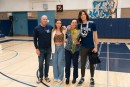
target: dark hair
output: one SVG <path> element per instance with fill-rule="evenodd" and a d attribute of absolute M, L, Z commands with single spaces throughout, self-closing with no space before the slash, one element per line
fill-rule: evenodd
<path fill-rule="evenodd" d="M 78 17 L 78 21 L 81 23 L 82 23 L 82 19 L 81 18 L 82 12 L 84 12 L 86 16 L 87 21 L 89 21 L 89 19 L 90 19 L 88 14 L 87 14 L 85 10 L 81 10 L 79 13 Z"/>
<path fill-rule="evenodd" d="M 71 24 L 73 20 L 77 20 L 76 21 L 78 25 L 78 20 L 74 18 L 71 20 Z M 77 28 L 77 27 L 78 26 L 74 27 Z"/>
<path fill-rule="evenodd" d="M 62 20 L 60 19 L 56 19 L 55 23 L 58 21 L 61 21 L 61 25 L 60 30 L 62 33 L 63 27 L 62 29 L 63 24 L 62 26 Z M 56 23 L 55 25 L 55 28 L 53 29 L 57 29 Z"/>
<path fill-rule="evenodd" d="M 76 20 L 78 23 L 78 20 L 74 18 L 71 20 L 71 24 L 73 20 Z"/>

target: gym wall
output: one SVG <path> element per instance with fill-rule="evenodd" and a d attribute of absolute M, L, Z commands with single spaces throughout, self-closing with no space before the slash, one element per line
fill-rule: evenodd
<path fill-rule="evenodd" d="M 7 12 L 0 12 L 0 20 L 8 20 L 8 17 Z"/>
<path fill-rule="evenodd" d="M 121 18 L 130 18 L 130 8 L 121 8 Z"/>

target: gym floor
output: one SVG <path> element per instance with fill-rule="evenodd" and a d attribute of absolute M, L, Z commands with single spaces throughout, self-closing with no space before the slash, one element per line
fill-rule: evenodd
<path fill-rule="evenodd" d="M 33 45 L 33 41 L 32 37 L 18 36 L 16 37 L 10 37 L 0 38 L 0 82 L 0 87 L 25 87 L 34 86 L 41 87 L 45 87 L 42 83 L 38 84 L 36 83 L 37 81 L 36 72 L 38 68 L 38 61 L 37 56 L 35 52 L 35 49 Z M 130 60 L 130 39 L 99 39 L 99 45 L 98 43 L 99 51 L 99 56 L 102 62 L 98 65 L 96 65 L 95 78 L 94 76 L 95 82 L 95 86 L 93 87 L 130 87 L 129 79 L 130 77 L 130 66 L 129 68 Z M 70 84 L 68 85 L 65 84 L 65 77 L 62 84 L 57 83 L 53 81 L 53 70 L 51 62 L 50 61 L 49 77 L 51 80 L 51 82 L 49 83 L 44 82 L 51 87 L 77 87 L 77 84 L 80 78 L 80 58 L 79 61 L 79 77 L 77 80 L 76 84 L 72 84 L 70 80 Z M 89 87 L 90 78 L 89 67 L 89 62 L 87 62 L 86 66 L 85 81 L 83 85 L 79 87 Z M 73 71 L 74 70 L 72 68 L 71 71 Z M 74 72 L 71 72 L 71 77 L 72 75 L 72 73 Z M 70 79 L 71 80 L 72 80 L 72 76 Z"/>

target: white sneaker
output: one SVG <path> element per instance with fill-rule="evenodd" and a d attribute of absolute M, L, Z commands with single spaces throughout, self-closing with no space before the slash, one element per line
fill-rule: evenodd
<path fill-rule="evenodd" d="M 54 82 L 58 82 L 58 79 L 54 79 Z"/>
<path fill-rule="evenodd" d="M 61 85 L 62 81 L 62 80 L 58 79 L 58 81 Z"/>

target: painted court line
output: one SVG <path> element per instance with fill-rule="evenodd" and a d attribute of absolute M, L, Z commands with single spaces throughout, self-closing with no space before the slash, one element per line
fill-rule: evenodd
<path fill-rule="evenodd" d="M 126 44 L 126 45 L 130 51 L 130 44 Z"/>
<path fill-rule="evenodd" d="M 32 58 L 32 55 L 30 55 L 22 60 L 20 60 L 20 61 L 15 63 L 13 62 L 2 68 L 0 70 L 6 69 L 13 65 L 18 64 L 20 62 L 22 62 L 28 59 L 28 58 Z"/>
<path fill-rule="evenodd" d="M 109 53 L 114 54 L 130 54 L 130 53 L 122 53 L 114 52 L 110 52 Z M 107 53 L 109 52 L 101 52 L 102 53 Z"/>
<path fill-rule="evenodd" d="M 129 62 L 130 59 L 126 58 L 120 58 L 116 57 L 112 58 L 112 57 L 108 59 L 119 60 L 128 60 Z M 98 58 L 106 59 L 108 57 L 100 57 Z"/>
<path fill-rule="evenodd" d="M 107 78 L 106 87 L 108 87 L 109 83 L 109 44 L 107 44 L 107 55 L 106 66 Z"/>

